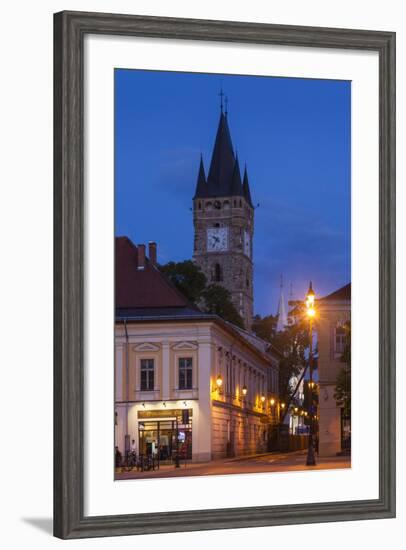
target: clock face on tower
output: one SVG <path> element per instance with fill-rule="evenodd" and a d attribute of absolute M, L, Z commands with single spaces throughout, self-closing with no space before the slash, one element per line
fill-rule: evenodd
<path fill-rule="evenodd" d="M 244 252 L 249 258 L 250 256 L 251 251 L 250 248 L 250 236 L 248 232 L 249 231 L 244 231 Z"/>
<path fill-rule="evenodd" d="M 226 251 L 228 248 L 228 228 L 226 227 L 207 228 L 207 251 L 210 252 Z"/>

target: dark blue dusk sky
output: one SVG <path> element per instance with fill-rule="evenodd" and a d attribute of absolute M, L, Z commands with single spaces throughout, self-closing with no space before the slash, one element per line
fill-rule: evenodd
<path fill-rule="evenodd" d="M 191 259 L 193 251 L 192 198 L 194 194 L 201 152 L 207 175 L 220 113 L 218 94 L 221 86 L 229 100 L 229 123 L 233 145 L 237 149 L 241 167 L 247 164 L 253 202 L 260 205 L 255 212 L 254 255 L 254 312 L 263 315 L 276 312 L 278 302 L 280 274 L 284 277 L 286 299 L 292 282 L 294 299 L 302 299 L 311 279 L 317 295 L 327 294 L 350 281 L 351 259 L 350 154 L 351 83 L 342 81 L 145 71 L 118 69 L 115 73 L 115 235 L 127 235 L 136 243 L 158 242 L 158 258 L 161 263 Z"/>

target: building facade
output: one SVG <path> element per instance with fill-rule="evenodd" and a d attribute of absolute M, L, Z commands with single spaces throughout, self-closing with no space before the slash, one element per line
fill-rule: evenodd
<path fill-rule="evenodd" d="M 268 436 L 277 420 L 278 357 L 265 342 L 215 316 L 203 313 L 189 303 L 170 283 L 156 267 L 156 246 L 151 247 L 153 261 L 145 255 L 145 247 L 133 245 L 127 238 L 117 238 L 116 243 L 116 281 L 120 289 L 116 295 L 115 350 L 115 444 L 124 456 L 133 439 L 138 454 L 159 456 L 160 460 L 172 460 L 177 453 L 183 458 L 198 462 L 265 451 L 268 447 Z"/>
<path fill-rule="evenodd" d="M 252 203 L 248 175 L 246 167 L 242 180 L 238 157 L 234 152 L 229 129 L 227 113 L 221 111 L 220 118 L 207 179 L 201 157 L 195 194 L 193 200 L 194 246 L 193 258 L 205 274 L 209 283 L 220 284 L 229 290 L 233 304 L 243 320 L 247 330 L 251 329 L 253 314 L 253 247 L 254 225 L 254 208 Z"/>
<path fill-rule="evenodd" d="M 318 317 L 317 321 L 318 355 L 319 399 L 319 455 L 323 457 L 334 456 L 338 453 L 343 452 L 347 446 L 351 436 L 351 420 L 345 416 L 342 408 L 338 406 L 334 397 L 337 377 L 341 369 L 345 366 L 341 359 L 345 346 L 345 324 L 351 320 L 351 284 L 348 284 L 329 295 L 317 301 Z"/>

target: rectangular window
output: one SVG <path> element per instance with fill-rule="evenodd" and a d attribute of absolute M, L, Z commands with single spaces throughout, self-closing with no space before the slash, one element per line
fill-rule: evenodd
<path fill-rule="evenodd" d="M 193 379 L 192 372 L 193 374 L 192 358 L 179 358 L 179 389 L 192 389 L 193 385 Z"/>
<path fill-rule="evenodd" d="M 140 366 L 141 364 L 141 376 L 140 387 L 141 391 L 154 391 L 154 359 L 141 359 Z"/>
<path fill-rule="evenodd" d="M 342 353 L 344 352 L 345 344 L 345 331 L 344 327 L 337 327 L 335 331 L 335 352 L 338 353 Z"/>

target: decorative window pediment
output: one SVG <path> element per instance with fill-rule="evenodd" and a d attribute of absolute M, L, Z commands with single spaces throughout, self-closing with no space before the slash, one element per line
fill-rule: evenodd
<path fill-rule="evenodd" d="M 176 344 L 171 348 L 176 351 L 195 350 L 198 348 L 197 344 L 196 344 L 193 342 L 189 342 L 183 341 L 185 342 L 180 342 Z"/>
<path fill-rule="evenodd" d="M 133 350 L 136 351 L 153 351 L 155 352 L 160 350 L 160 348 L 158 345 L 151 343 L 144 343 L 134 346 Z"/>

